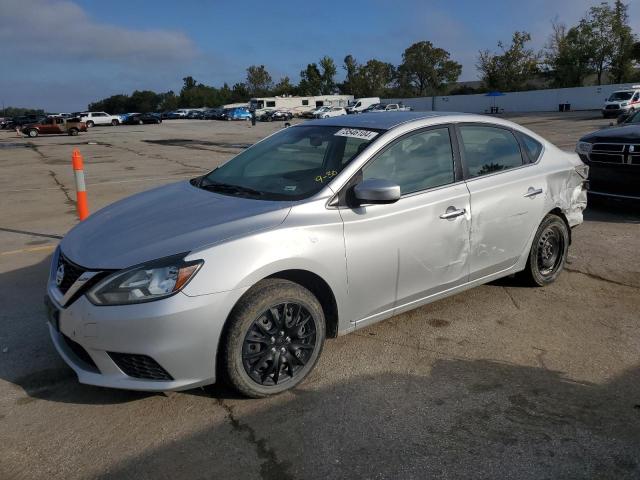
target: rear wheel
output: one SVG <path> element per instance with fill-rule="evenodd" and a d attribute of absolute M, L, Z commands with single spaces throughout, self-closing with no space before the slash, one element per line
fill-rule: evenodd
<path fill-rule="evenodd" d="M 569 230 L 567 225 L 562 218 L 553 214 L 548 214 L 543 220 L 537 230 L 534 238 L 525 270 L 521 274 L 523 279 L 528 283 L 535 286 L 545 286 L 555 281 L 565 264 L 568 251 L 569 241 Z"/>
<path fill-rule="evenodd" d="M 139 119 L 141 120 L 138 120 L 138 124 L 141 125 L 143 125 L 144 121 L 143 123 L 143 120 Z"/>
<path fill-rule="evenodd" d="M 30 129 L 28 132 L 28 136 L 33 138 L 38 136 L 39 132 L 35 129 Z"/>
<path fill-rule="evenodd" d="M 221 360 L 227 379 L 238 391 L 250 397 L 261 398 L 288 390 L 299 384 L 314 367 L 322 350 L 325 337 L 325 321 L 321 305 L 311 292 L 298 284 L 282 279 L 266 279 L 257 284 L 246 296 L 241 299 L 232 312 L 222 348 Z"/>
<path fill-rule="evenodd" d="M 113 126 L 115 126 L 119 125 L 119 121 L 115 119 L 114 118 L 111 122 L 112 127 Z"/>

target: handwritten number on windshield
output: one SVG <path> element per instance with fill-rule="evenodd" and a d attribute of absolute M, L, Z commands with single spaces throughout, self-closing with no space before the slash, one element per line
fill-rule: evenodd
<path fill-rule="evenodd" d="M 315 177 L 315 181 L 321 183 L 328 179 L 330 179 L 338 174 L 338 172 L 334 170 L 330 171 L 327 171 L 325 175 L 319 175 Z"/>

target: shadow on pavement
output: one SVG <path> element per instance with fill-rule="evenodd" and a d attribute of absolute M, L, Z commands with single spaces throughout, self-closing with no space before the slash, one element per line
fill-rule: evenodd
<path fill-rule="evenodd" d="M 640 369 L 636 368 L 603 385 L 577 383 L 566 378 L 559 372 L 487 361 L 439 360 L 434 364 L 430 375 L 388 374 L 359 377 L 333 386 L 317 386 L 311 383 L 291 393 L 265 400 L 215 400 L 226 409 L 233 433 L 220 427 L 206 428 L 193 435 L 169 441 L 162 446 L 116 465 L 99 478 L 261 478 L 265 479 L 330 478 L 422 479 L 427 478 L 515 478 L 519 479 L 562 478 L 638 478 L 640 471 Z M 238 435 L 246 439 L 247 451 L 213 448 L 225 444 L 224 435 Z M 256 455 L 262 461 L 259 474 L 250 471 L 243 462 L 243 455 Z"/>

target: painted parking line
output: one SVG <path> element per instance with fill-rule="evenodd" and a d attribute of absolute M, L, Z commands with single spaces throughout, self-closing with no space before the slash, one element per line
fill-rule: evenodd
<path fill-rule="evenodd" d="M 36 247 L 32 247 L 10 251 L 0 252 L 0 256 L 5 256 L 18 254 L 25 253 L 29 253 L 43 251 L 47 251 L 55 249 L 57 246 L 57 244 L 52 244 L 48 245 L 44 245 Z"/>

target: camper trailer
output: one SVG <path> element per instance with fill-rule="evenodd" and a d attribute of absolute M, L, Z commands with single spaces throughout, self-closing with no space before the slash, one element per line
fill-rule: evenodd
<path fill-rule="evenodd" d="M 281 110 L 290 112 L 296 115 L 324 106 L 344 107 L 353 100 L 353 95 L 321 95 L 319 96 L 283 96 L 254 98 L 250 99 L 249 108 L 255 110 L 257 117 L 270 110 Z"/>

